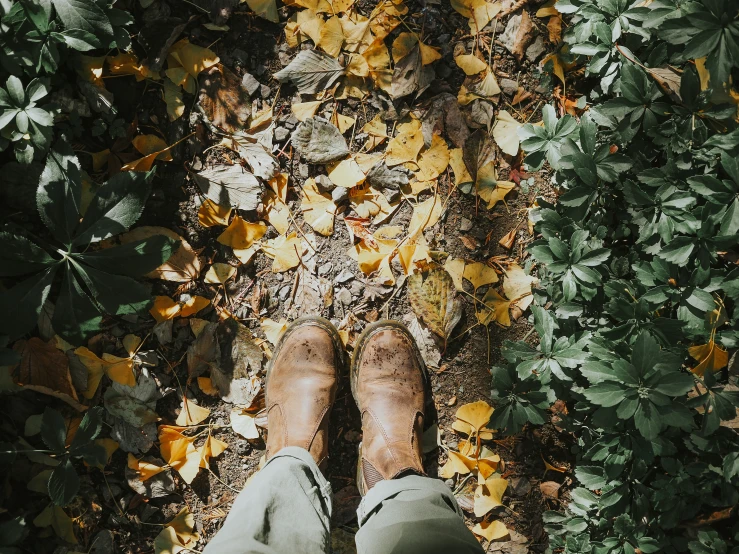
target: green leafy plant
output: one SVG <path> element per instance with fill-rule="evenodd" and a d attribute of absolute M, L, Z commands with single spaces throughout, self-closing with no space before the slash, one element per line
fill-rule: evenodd
<path fill-rule="evenodd" d="M 52 291 L 56 274 L 61 273 L 61 284 L 55 304 L 52 325 L 57 333 L 71 342 L 78 344 L 100 329 L 103 313 L 117 316 L 143 312 L 151 305 L 150 287 L 131 278 L 143 275 L 165 262 L 178 246 L 178 241 L 162 236 L 157 236 L 117 246 L 92 250 L 91 246 L 128 229 L 140 216 L 149 193 L 151 172 L 123 172 L 114 176 L 96 190 L 88 205 L 83 205 L 83 187 L 79 163 L 71 148 L 63 139 L 50 150 L 36 195 L 38 212 L 56 244 L 48 244 L 39 239 L 35 242 L 22 235 L 3 232 L 0 237 L 4 247 L 0 253 L 0 277 L 32 275 L 0 295 L 0 309 L 16 315 L 0 323 L 0 333 L 12 338 L 20 336 L 35 326 L 42 307 Z"/>
<path fill-rule="evenodd" d="M 738 63 L 738 4 L 724 0 L 631 2 L 626 0 L 558 0 L 556 9 L 571 16 L 560 55 L 564 61 L 583 65 L 593 87 L 585 91 L 590 108 L 577 119 L 569 115 L 559 118 L 551 105 L 543 110 L 543 126 L 527 124 L 520 132 L 528 166 L 538 168 L 548 160 L 559 195 L 556 205 L 539 198 L 533 215 L 539 237 L 528 248 L 539 270 L 540 284 L 531 316 L 540 344 L 506 342 L 502 352 L 509 366 L 493 369 L 494 424 L 506 433 L 518 432 L 527 422 L 541 424 L 546 406 L 557 398 L 566 405 L 556 424 L 574 436 L 575 474 L 580 486 L 571 491 L 566 510 L 544 514 L 552 552 L 630 554 L 637 552 L 739 552 L 739 527 L 729 521 L 712 527 L 693 524 L 734 507 L 739 500 L 739 438 L 730 420 L 738 420 L 739 394 L 738 378 L 725 371 L 731 351 L 739 347 L 737 304 L 739 300 L 739 270 L 733 262 L 739 245 L 739 138 L 737 105 L 728 102 L 732 75 Z"/>
<path fill-rule="evenodd" d="M 12 75 L 7 79 L 5 89 L 0 88 L 0 150 L 4 150 L 12 142 L 17 160 L 22 163 L 30 163 L 33 159 L 35 149 L 46 151 L 51 137 L 51 128 L 53 124 L 53 108 L 48 105 L 42 107 L 38 106 L 39 101 L 45 98 L 49 94 L 43 80 L 35 79 L 29 83 L 24 91 L 21 80 Z"/>

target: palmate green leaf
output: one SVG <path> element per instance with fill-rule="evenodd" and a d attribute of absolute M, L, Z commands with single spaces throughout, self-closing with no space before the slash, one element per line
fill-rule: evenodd
<path fill-rule="evenodd" d="M 13 314 L 12 317 L 6 317 L 0 318 L 0 335 L 6 335 L 14 339 L 19 337 L 31 330 L 36 326 L 41 309 L 49 294 L 54 276 L 58 267 L 54 265 L 19 283 L 9 290 L 0 292 L 0 313 L 7 314 Z"/>
<path fill-rule="evenodd" d="M 72 442 L 70 446 L 70 452 L 73 456 L 78 451 L 96 438 L 102 429 L 103 421 L 103 415 L 104 411 L 102 407 L 98 406 L 89 409 L 86 413 L 79 425 Z"/>
<path fill-rule="evenodd" d="M 574 469 L 577 480 L 590 490 L 598 490 L 602 488 L 607 484 L 608 480 L 605 475 L 602 467 L 598 466 L 593 466 L 581 465 Z"/>
<path fill-rule="evenodd" d="M 148 238 L 114 247 L 104 249 L 90 253 L 75 255 L 75 259 L 83 265 L 88 265 L 103 272 L 136 277 L 147 274 L 166 262 L 169 258 L 179 247 L 180 241 L 161 235 L 155 235 Z"/>
<path fill-rule="evenodd" d="M 101 7 L 93 0 L 51 0 L 54 7 L 65 28 L 69 30 L 76 29 L 82 30 L 87 32 L 94 37 L 113 37 L 113 28 L 107 16 Z M 100 47 L 105 45 L 102 41 L 98 40 L 94 47 Z"/>
<path fill-rule="evenodd" d="M 85 245 L 103 240 L 112 236 L 128 230 L 140 217 L 150 190 L 150 181 L 154 171 L 146 172 L 127 171 L 116 174 L 97 190 L 80 224 L 73 242 L 75 246 Z"/>
<path fill-rule="evenodd" d="M 71 269 L 66 266 L 59 296 L 56 302 L 52 323 L 54 330 L 63 338 L 73 344 L 83 344 L 88 337 L 99 331 L 102 320 L 102 315 L 96 305 L 84 290 Z"/>
<path fill-rule="evenodd" d="M 138 313 L 143 313 L 150 307 L 152 302 L 150 286 L 125 276 L 112 274 L 100 271 L 96 269 L 73 262 L 76 272 L 96 303 L 101 309 L 100 311 L 114 315 L 124 315 Z"/>
<path fill-rule="evenodd" d="M 60 139 L 49 152 L 44 170 L 41 177 L 36 197 L 37 207 L 42 220 L 57 240 L 61 241 L 66 245 L 70 245 L 74 236 L 74 231 L 78 224 L 80 211 L 82 184 L 80 170 L 80 165 L 71 147 L 64 139 Z"/>
<path fill-rule="evenodd" d="M 592 402 L 597 405 L 605 407 L 612 407 L 617 405 L 623 400 L 627 387 L 619 383 L 610 381 L 606 381 L 589 387 L 584 393 L 585 397 Z"/>
<path fill-rule="evenodd" d="M 548 105 L 543 108 L 542 113 L 544 124 L 544 128 L 528 124 L 522 126 L 518 131 L 522 149 L 528 154 L 526 161 L 534 170 L 540 169 L 546 159 L 555 168 L 559 168 L 559 161 L 561 157 L 561 148 L 565 139 L 577 129 L 577 119 L 567 114 L 558 120 L 553 106 Z"/>
<path fill-rule="evenodd" d="M 5 232 L 0 232 L 0 244 L 2 244 L 2 248 L 0 248 L 0 276 L 4 277 L 24 275 L 30 273 L 41 270 L 48 266 L 58 262 L 55 258 L 51 257 L 46 251 L 24 237 Z"/>
<path fill-rule="evenodd" d="M 78 493 L 80 484 L 79 478 L 73 466 L 69 456 L 65 456 L 59 465 L 55 467 L 50 476 L 48 483 L 48 491 L 51 499 L 57 506 L 64 506 L 70 503 Z"/>

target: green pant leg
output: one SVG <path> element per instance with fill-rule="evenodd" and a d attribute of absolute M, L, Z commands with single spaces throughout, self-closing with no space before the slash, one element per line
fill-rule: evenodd
<path fill-rule="evenodd" d="M 369 492 L 358 509 L 359 530 L 356 536 L 357 554 L 389 554 L 393 553 L 412 554 L 484 554 L 481 545 L 464 523 L 461 511 L 452 493 L 444 483 L 432 478 L 412 475 L 398 479 L 378 482 Z"/>
<path fill-rule="evenodd" d="M 330 546 L 331 487 L 307 451 L 296 447 L 289 447 L 281 450 L 268 461 L 236 499 L 223 526 L 205 548 L 202 554 L 284 554 L 289 553 L 328 554 Z"/>

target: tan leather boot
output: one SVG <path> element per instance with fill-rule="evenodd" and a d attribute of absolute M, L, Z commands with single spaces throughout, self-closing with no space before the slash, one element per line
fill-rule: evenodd
<path fill-rule="evenodd" d="M 353 395 L 361 413 L 363 436 L 358 463 L 357 484 L 362 496 L 380 480 L 392 479 L 406 473 L 424 474 L 422 458 L 422 437 L 426 391 L 426 370 L 419 352 L 409 331 L 403 324 L 393 321 L 379 321 L 367 327 L 358 340 L 351 363 L 351 382 Z"/>
<path fill-rule="evenodd" d="M 268 366 L 266 384 L 266 403 L 268 430 L 266 459 L 269 459 L 284 447 L 295 446 L 307 449 L 323 471 L 328 457 L 328 426 L 330 411 L 335 399 L 338 379 L 344 360 L 343 345 L 337 331 L 329 321 L 318 317 L 308 317 L 296 320 L 286 329 L 277 346 Z"/>

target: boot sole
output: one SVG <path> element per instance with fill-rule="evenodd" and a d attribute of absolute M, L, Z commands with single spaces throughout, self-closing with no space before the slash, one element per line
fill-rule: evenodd
<path fill-rule="evenodd" d="M 416 342 L 407 326 L 397 321 L 391 320 L 381 320 L 367 326 L 357 340 L 352 356 L 350 366 L 350 383 L 353 398 L 361 414 L 362 408 L 357 395 L 357 383 L 359 375 L 359 367 L 358 363 L 369 340 L 376 331 L 386 329 L 397 330 L 409 337 L 416 358 L 419 363 L 424 383 L 425 396 L 424 403 L 424 413 L 428 410 L 429 402 L 433 408 L 429 374 Z M 364 485 L 362 462 L 362 443 L 360 442 L 358 449 L 358 455 L 356 476 L 357 486 L 361 496 L 365 496 L 366 492 Z"/>

